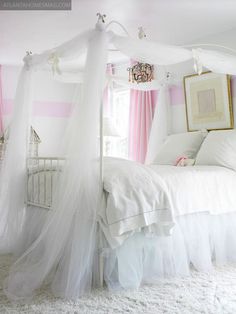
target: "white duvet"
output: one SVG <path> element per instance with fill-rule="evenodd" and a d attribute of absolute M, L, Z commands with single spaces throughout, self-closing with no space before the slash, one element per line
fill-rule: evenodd
<path fill-rule="evenodd" d="M 117 159 L 107 158 L 105 162 L 104 181 L 104 188 L 107 193 L 106 204 L 102 209 L 100 213 L 100 223 L 108 241 L 112 247 L 122 244 L 123 240 L 131 234 L 144 227 L 148 230 L 153 229 L 157 232 L 168 233 L 174 225 L 175 219 L 177 216 L 202 212 L 207 212 L 214 215 L 236 211 L 236 172 L 227 168 L 214 166 L 195 166 L 191 167 L 157 166 L 159 165 L 146 166 L 130 161 Z"/>

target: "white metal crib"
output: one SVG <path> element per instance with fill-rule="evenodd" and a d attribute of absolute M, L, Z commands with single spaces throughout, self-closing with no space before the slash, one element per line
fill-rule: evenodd
<path fill-rule="evenodd" d="M 53 187 L 55 184 L 55 180 L 58 180 L 58 177 L 60 174 L 62 166 L 65 160 L 64 158 L 54 157 L 29 157 L 27 160 L 27 174 L 26 191 L 27 205 L 39 207 L 47 209 L 51 208 L 53 196 Z"/>

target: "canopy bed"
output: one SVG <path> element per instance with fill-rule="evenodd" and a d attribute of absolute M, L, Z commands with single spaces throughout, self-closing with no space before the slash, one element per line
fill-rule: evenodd
<path fill-rule="evenodd" d="M 5 282 L 5 292 L 11 300 L 24 301 L 32 297 L 33 293 L 45 282 L 50 282 L 54 295 L 69 298 L 75 298 L 89 291 L 96 282 L 105 280 L 109 288 L 136 288 L 143 282 L 154 282 L 163 275 L 188 275 L 191 262 L 197 269 L 205 271 L 211 269 L 213 254 L 216 262 L 236 261 L 236 242 L 233 231 L 236 226 L 236 201 L 233 190 L 236 182 L 235 166 L 229 157 L 225 162 L 219 157 L 217 166 L 204 166 L 204 151 L 196 166 L 181 168 L 165 163 L 166 153 L 160 150 L 163 141 L 168 135 L 168 126 L 165 85 L 161 89 L 158 111 L 155 115 L 149 144 L 148 161 L 153 163 L 147 166 L 125 160 L 109 159 L 103 160 L 103 117 L 101 97 L 104 86 L 107 57 L 111 45 L 132 59 L 151 64 L 164 65 L 179 63 L 193 58 L 197 72 L 202 72 L 202 66 L 219 73 L 236 74 L 236 57 L 219 51 L 172 46 L 117 35 L 108 29 L 113 22 L 105 25 L 100 18 L 94 30 L 88 30 L 60 46 L 38 55 L 29 53 L 24 59 L 24 65 L 20 75 L 8 144 L 1 169 L 0 183 L 1 191 L 0 206 L 1 218 L 1 252 L 16 252 L 19 257 L 13 265 Z M 56 73 L 59 60 L 76 58 L 87 50 L 87 59 L 82 77 L 77 77 L 78 88 L 75 96 L 74 107 L 62 147 L 65 159 L 54 158 L 48 159 L 28 158 L 28 130 L 30 125 L 30 111 L 32 84 L 32 78 L 34 71 L 50 62 Z M 206 136 L 205 132 L 201 131 L 187 134 L 181 134 L 181 138 L 170 138 L 171 146 L 179 153 L 174 157 L 178 157 L 184 152 L 190 152 L 189 158 L 196 158 L 203 148 L 210 134 Z M 235 157 L 235 131 L 225 131 L 233 133 L 222 134 L 223 142 L 229 141 L 228 149 Z M 33 208 L 49 208 L 40 223 L 38 211 L 32 214 Z M 154 81 L 145 83 L 146 89 L 153 88 Z M 179 150 L 178 143 L 185 142 L 183 152 Z M 46 175 L 47 171 L 56 175 L 56 179 Z M 135 83 L 128 82 L 136 88 L 143 88 Z M 27 187 L 27 200 L 25 204 L 25 183 Z M 26 215 L 30 216 L 30 223 L 26 223 Z M 160 131 L 156 132 L 159 123 L 162 127 Z M 33 185 L 36 177 L 37 185 Z M 21 246 L 17 240 L 21 238 Z M 39 192 L 42 186 L 43 192 Z"/>

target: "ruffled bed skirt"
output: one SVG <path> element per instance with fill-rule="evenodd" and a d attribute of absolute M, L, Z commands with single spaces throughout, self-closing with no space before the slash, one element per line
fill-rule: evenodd
<path fill-rule="evenodd" d="M 225 265 L 229 263 L 236 263 L 236 213 L 212 216 L 206 213 L 199 213 L 180 217 L 176 219 L 176 223 L 170 236 L 162 236 L 145 231 L 135 233 L 130 237 L 124 241 L 123 245 L 113 250 L 109 248 L 104 248 L 103 254 L 104 266 L 104 279 L 110 290 L 137 289 L 142 283 L 155 283 L 162 278 L 171 277 L 186 276 L 190 274 L 190 268 L 193 267 L 199 271 L 208 272 L 212 270 L 214 264 L 219 265 Z M 19 240 L 17 256 L 21 255 L 38 237 L 48 215 L 48 211 L 32 207 L 27 211 L 25 227 L 22 236 Z M 93 274 L 93 286 L 99 285 L 99 257 L 97 253 L 101 250 L 95 250 Z M 75 274 L 70 278 L 75 278 L 79 267 L 75 260 L 70 260 L 72 255 L 65 253 L 71 268 L 70 271 Z M 71 238 L 75 246 L 78 238 L 78 229 L 76 228 Z M 61 285 L 67 285 L 67 277 L 61 281 Z M 50 283 L 53 277 L 49 276 L 46 280 L 46 283 Z M 78 297 L 74 288 L 70 295 Z M 99 238 L 97 235 L 97 249 L 99 246 Z M 57 295 L 64 295 L 56 293 L 54 287 L 53 292 Z M 77 254 L 74 249 L 74 253 L 78 258 Z"/>
<path fill-rule="evenodd" d="M 160 278 L 174 276 L 184 276 L 189 275 L 190 269 L 192 267 L 199 271 L 208 272 L 212 270 L 214 264 L 219 265 L 223 265 L 236 262 L 236 213 L 213 216 L 206 213 L 199 213 L 180 217 L 176 219 L 176 223 L 171 236 L 158 236 L 150 233 L 140 232 L 135 234 L 125 241 L 123 245 L 114 250 L 104 250 L 104 274 L 105 282 L 111 290 L 116 289 L 136 289 L 143 283 L 156 283 Z"/>

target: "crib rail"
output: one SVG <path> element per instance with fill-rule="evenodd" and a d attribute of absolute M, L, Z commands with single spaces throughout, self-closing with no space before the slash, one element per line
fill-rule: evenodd
<path fill-rule="evenodd" d="M 66 158 L 50 157 L 29 157 L 27 160 L 27 171 L 26 194 L 26 199 L 27 205 L 35 206 L 47 209 L 50 209 L 52 204 L 54 187 L 55 183 L 58 179 L 63 165 Z"/>

